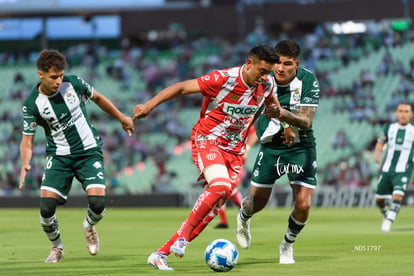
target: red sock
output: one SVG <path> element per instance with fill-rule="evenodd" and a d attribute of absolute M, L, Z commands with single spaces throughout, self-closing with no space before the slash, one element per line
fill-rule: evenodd
<path fill-rule="evenodd" d="M 243 198 L 241 193 L 237 188 L 233 193 L 232 197 L 231 198 L 233 202 L 237 205 L 239 209 L 241 208 L 242 200 Z"/>
<path fill-rule="evenodd" d="M 202 221 L 213 209 L 216 205 L 220 199 L 228 197 L 231 190 L 230 186 L 222 185 L 216 185 L 208 188 L 204 193 L 200 195 L 193 208 L 188 218 L 186 223 L 182 225 L 182 235 L 187 241 L 190 240 L 191 234 L 193 231 Z M 217 183 L 218 181 L 228 183 L 230 184 L 230 180 L 225 178 L 221 178 L 213 180 L 211 184 L 213 183 Z"/>
<path fill-rule="evenodd" d="M 227 224 L 226 209 L 226 204 L 223 204 L 221 208 L 219 209 L 220 221 L 221 224 Z"/>
<path fill-rule="evenodd" d="M 191 241 L 197 237 L 214 218 L 218 213 L 220 208 L 216 207 L 200 222 L 200 223 L 193 231 L 190 236 L 190 240 L 188 241 Z"/>
<path fill-rule="evenodd" d="M 161 253 L 167 255 L 167 257 L 170 253 L 170 249 L 171 247 L 177 239 L 179 236 L 177 231 L 161 248 L 157 250 L 157 254 Z"/>

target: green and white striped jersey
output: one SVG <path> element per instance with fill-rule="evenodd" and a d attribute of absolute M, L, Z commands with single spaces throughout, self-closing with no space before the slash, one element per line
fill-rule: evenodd
<path fill-rule="evenodd" d="M 319 101 L 319 84 L 317 79 L 313 73 L 305 68 L 299 67 L 295 78 L 289 83 L 285 85 L 278 85 L 277 90 L 277 97 L 282 107 L 294 113 L 299 113 L 301 106 L 307 106 L 318 107 Z M 264 146 L 277 149 L 284 149 L 289 148 L 287 145 L 283 144 L 284 139 L 281 136 L 283 133 L 281 125 L 278 120 L 273 118 L 271 119 L 261 114 L 256 125 L 257 131 L 257 135 Z M 313 133 L 312 124 L 309 129 L 303 130 L 293 127 L 296 133 L 295 146 L 315 146 L 315 139 Z"/>
<path fill-rule="evenodd" d="M 383 172 L 393 172 L 400 173 L 411 172 L 413 166 L 414 144 L 414 126 L 410 124 L 402 126 L 397 123 L 394 123 L 385 125 L 384 130 L 385 141 L 387 144 L 387 152 L 382 169 Z"/>
<path fill-rule="evenodd" d="M 46 151 L 48 155 L 61 155 L 80 154 L 90 149 L 101 146 L 102 140 L 98 133 L 89 120 L 85 104 L 93 95 L 93 87 L 81 78 L 76 76 L 64 76 L 60 89 L 54 94 L 49 96 L 39 93 L 38 88 L 39 84 L 33 89 L 31 93 L 25 101 L 22 109 L 23 115 L 23 135 L 34 135 L 38 125 L 43 126 L 47 140 Z"/>

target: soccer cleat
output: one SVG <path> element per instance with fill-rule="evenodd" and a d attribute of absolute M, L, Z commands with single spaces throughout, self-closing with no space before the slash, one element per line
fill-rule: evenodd
<path fill-rule="evenodd" d="M 86 245 L 90 254 L 93 255 L 94 255 L 98 254 L 99 250 L 99 238 L 95 227 L 94 225 L 91 229 L 87 228 L 84 228 L 85 235 L 86 241 Z"/>
<path fill-rule="evenodd" d="M 161 270 L 167 271 L 171 271 L 175 270 L 173 268 L 168 266 L 167 261 L 167 255 L 161 253 L 157 253 L 157 250 L 156 250 L 148 257 L 148 261 L 147 262 L 156 269 Z"/>
<path fill-rule="evenodd" d="M 390 232 L 392 223 L 392 221 L 388 219 L 384 219 L 382 223 L 381 228 L 382 232 Z"/>
<path fill-rule="evenodd" d="M 45 260 L 45 263 L 56 263 L 63 259 L 64 257 L 64 252 L 63 248 L 55 247 L 53 247 L 49 255 Z"/>
<path fill-rule="evenodd" d="M 294 264 L 295 262 L 295 260 L 293 256 L 293 244 L 291 243 L 287 243 L 287 242 L 283 240 L 280 245 L 279 248 L 279 252 L 280 254 L 279 259 L 279 263 L 282 264 Z"/>
<path fill-rule="evenodd" d="M 171 247 L 170 250 L 170 252 L 174 254 L 176 256 L 180 258 L 182 258 L 183 257 L 185 253 L 186 247 L 189 243 L 185 238 L 178 238 Z"/>
<path fill-rule="evenodd" d="M 228 224 L 221 223 L 217 225 L 213 228 L 218 229 L 228 229 L 229 228 Z"/>
<path fill-rule="evenodd" d="M 250 225 L 250 219 L 246 221 L 242 220 L 240 211 L 237 216 L 236 235 L 237 240 L 241 248 L 245 249 L 249 248 L 251 242 Z"/>

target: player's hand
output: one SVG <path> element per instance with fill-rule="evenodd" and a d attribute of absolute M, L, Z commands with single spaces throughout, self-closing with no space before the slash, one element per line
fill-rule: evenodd
<path fill-rule="evenodd" d="M 145 117 L 149 114 L 151 110 L 144 104 L 139 104 L 135 106 L 134 109 L 133 113 L 134 113 L 133 119 L 134 121 L 138 119 L 144 118 Z"/>
<path fill-rule="evenodd" d="M 276 118 L 280 119 L 281 116 L 284 111 L 284 109 L 279 105 L 273 104 L 269 104 L 271 105 L 268 105 L 264 113 L 264 115 L 270 118 Z"/>
<path fill-rule="evenodd" d="M 287 127 L 289 128 L 285 128 L 283 133 L 281 137 L 286 139 L 282 142 L 290 147 L 293 145 L 296 137 L 296 134 L 291 127 Z"/>
<path fill-rule="evenodd" d="M 381 155 L 375 155 L 375 161 L 376 163 L 380 163 Z"/>
<path fill-rule="evenodd" d="M 19 184 L 19 189 L 22 189 L 24 185 L 24 181 L 27 173 L 31 168 L 31 166 L 29 165 L 25 166 L 24 166 L 21 168 Z"/>
<path fill-rule="evenodd" d="M 135 129 L 134 128 L 134 123 L 131 117 L 125 115 L 121 122 L 122 126 L 123 129 L 127 132 L 129 136 L 131 136 Z"/>

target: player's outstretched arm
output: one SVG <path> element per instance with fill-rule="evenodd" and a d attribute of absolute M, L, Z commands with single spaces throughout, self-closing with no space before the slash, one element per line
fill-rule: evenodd
<path fill-rule="evenodd" d="M 127 132 L 130 137 L 134 131 L 134 125 L 131 117 L 129 117 L 120 112 L 116 106 L 103 95 L 98 92 L 99 91 L 94 90 L 92 99 L 101 109 L 110 114 L 114 117 L 122 124 L 122 128 Z"/>
<path fill-rule="evenodd" d="M 162 103 L 170 100 L 178 96 L 183 95 L 197 93 L 201 92 L 197 79 L 187 80 L 188 81 L 179 82 L 164 89 L 147 102 L 144 104 L 139 104 L 134 107 L 134 111 L 133 119 L 134 121 L 141 118 L 148 116 L 151 111 L 156 107 Z"/>
<path fill-rule="evenodd" d="M 31 168 L 30 163 L 32 156 L 33 151 L 32 153 L 34 135 L 23 135 L 22 140 L 20 146 L 21 166 L 20 176 L 19 183 L 19 189 L 22 189 L 24 185 L 24 181 L 27 173 Z"/>

